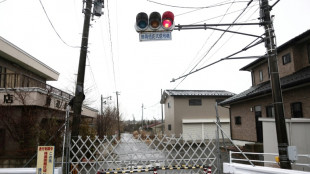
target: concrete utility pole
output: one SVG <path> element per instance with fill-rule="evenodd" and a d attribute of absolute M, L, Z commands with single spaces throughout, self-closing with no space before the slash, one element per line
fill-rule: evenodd
<path fill-rule="evenodd" d="M 161 128 L 162 134 L 164 134 L 164 130 L 163 119 L 163 104 L 161 104 L 161 114 L 162 118 L 161 123 L 162 123 Z M 162 92 L 162 88 L 161 90 L 161 98 L 163 94 Z"/>
<path fill-rule="evenodd" d="M 76 87 L 75 96 L 73 100 L 73 109 L 74 115 L 72 125 L 72 136 L 71 134 L 72 139 L 74 139 L 78 137 L 79 133 L 79 129 L 81 118 L 81 116 L 82 104 L 85 98 L 84 91 L 84 83 L 85 69 L 87 53 L 88 44 L 89 30 L 91 15 L 92 4 L 92 0 L 86 0 L 86 7 L 84 10 L 84 16 L 85 14 L 84 21 L 83 30 L 81 46 L 80 55 L 79 65 L 78 69 L 77 82 Z"/>
<path fill-rule="evenodd" d="M 119 139 L 121 139 L 120 126 L 120 121 L 119 108 L 118 99 L 118 95 L 120 95 L 118 91 L 116 91 L 117 106 L 117 110 L 118 124 L 118 135 Z"/>
<path fill-rule="evenodd" d="M 285 121 L 282 94 L 279 75 L 278 68 L 277 58 L 277 54 L 273 24 L 272 20 L 270 16 L 270 7 L 267 0 L 261 0 L 260 4 L 261 12 L 261 20 L 264 24 L 265 32 L 265 44 L 267 51 L 270 76 L 270 81 L 272 92 L 273 105 L 275 112 L 275 118 L 277 137 L 278 145 L 278 149 L 280 161 L 280 167 L 284 169 L 291 169 L 291 165 L 287 155 L 288 149 L 288 143 L 286 125 Z"/>
<path fill-rule="evenodd" d="M 142 127 L 141 125 L 143 131 L 143 108 L 144 110 L 143 106 L 144 107 L 142 103 Z"/>

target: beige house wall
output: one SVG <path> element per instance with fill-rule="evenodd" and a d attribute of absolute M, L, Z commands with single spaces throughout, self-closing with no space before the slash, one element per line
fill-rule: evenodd
<path fill-rule="evenodd" d="M 174 99 L 173 97 L 168 97 L 166 101 L 165 102 L 164 107 L 165 105 L 164 111 L 165 109 L 165 133 L 168 135 L 174 134 L 175 130 L 174 121 L 174 112 L 175 108 Z M 171 125 L 171 130 L 168 129 L 168 125 Z"/>
<path fill-rule="evenodd" d="M 221 97 L 216 98 L 210 97 L 187 97 L 169 96 L 165 104 L 165 116 L 166 132 L 171 134 L 180 135 L 182 132 L 182 120 L 185 119 L 216 119 L 216 113 L 215 109 L 216 99 L 225 99 Z M 229 118 L 229 110 L 226 108 L 219 106 L 218 107 L 218 112 L 220 117 L 223 118 Z M 189 99 L 198 99 L 201 98 L 202 100 L 202 105 L 200 106 L 189 106 Z M 173 125 L 172 126 L 172 130 L 171 131 L 167 131 L 168 125 L 169 124 Z M 173 103 L 169 109 L 167 107 L 167 102 L 169 102 Z"/>

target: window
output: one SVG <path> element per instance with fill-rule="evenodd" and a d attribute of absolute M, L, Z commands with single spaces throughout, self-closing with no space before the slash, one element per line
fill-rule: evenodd
<path fill-rule="evenodd" d="M 198 106 L 202 105 L 202 100 L 200 99 L 189 99 L 189 105 L 192 106 Z"/>
<path fill-rule="evenodd" d="M 168 108 L 171 108 L 171 106 L 169 102 L 168 103 Z"/>
<path fill-rule="evenodd" d="M 291 103 L 291 110 L 292 118 L 301 118 L 303 117 L 302 108 L 302 103 L 300 102 L 294 102 L 296 103 Z"/>
<path fill-rule="evenodd" d="M 283 65 L 284 65 L 291 62 L 291 56 L 289 52 L 287 55 L 286 53 L 283 57 L 282 55 L 282 59 Z"/>
<path fill-rule="evenodd" d="M 171 130 L 171 124 L 168 125 L 168 130 Z"/>
<path fill-rule="evenodd" d="M 261 69 L 259 72 L 259 77 L 260 81 L 263 81 L 263 71 Z"/>
<path fill-rule="evenodd" d="M 275 114 L 274 107 L 270 105 L 271 106 L 266 106 L 266 117 L 270 118 L 274 118 Z"/>
<path fill-rule="evenodd" d="M 235 119 L 235 125 L 241 125 L 241 117 L 240 116 L 236 116 Z"/>

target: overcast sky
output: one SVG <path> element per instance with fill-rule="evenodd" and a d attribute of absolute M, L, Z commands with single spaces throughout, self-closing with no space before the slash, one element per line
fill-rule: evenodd
<path fill-rule="evenodd" d="M 223 32 L 210 30 L 190 30 L 172 31 L 172 41 L 139 42 L 139 35 L 134 28 L 136 15 L 142 11 L 149 14 L 154 11 L 162 13 L 169 10 L 175 14 L 175 24 L 203 24 L 232 23 L 241 13 L 249 1 L 227 0 L 197 0 L 193 1 L 179 0 L 105 0 L 104 14 L 99 18 L 95 18 L 91 23 L 87 64 L 85 79 L 85 88 L 90 88 L 91 92 L 87 92 L 87 98 L 93 101 L 91 106 L 100 110 L 100 94 L 105 97 L 112 96 L 111 106 L 116 104 L 115 90 L 120 92 L 119 100 L 120 108 L 123 118 L 140 120 L 142 113 L 141 105 L 144 104 L 144 119 L 161 119 L 161 114 L 159 102 L 161 89 L 185 89 L 224 90 L 239 93 L 251 87 L 251 74 L 238 70 L 256 59 L 223 61 L 219 63 L 188 76 L 184 81 L 180 80 L 173 83 L 169 81 L 191 71 L 204 66 L 238 51 L 252 42 L 255 38 L 241 35 L 226 33 L 220 38 Z M 82 12 L 83 2 L 78 0 L 0 0 L 0 36 L 6 39 L 60 73 L 58 81 L 47 83 L 66 91 L 75 91 L 74 82 L 76 78 L 80 49 L 74 47 L 80 47 L 84 16 Z M 270 13 L 275 16 L 274 25 L 278 46 L 310 28 L 310 0 L 281 0 Z M 258 22 L 259 12 L 259 2 L 254 0 L 246 9 L 236 22 Z M 264 33 L 263 27 L 257 26 L 233 26 L 230 30 L 259 35 Z M 257 56 L 265 54 L 264 43 L 237 56 Z M 277 1 L 273 0 L 269 4 L 273 4 Z M 218 27 L 224 30 L 228 27 Z M 44 8 L 49 18 L 45 15 Z"/>

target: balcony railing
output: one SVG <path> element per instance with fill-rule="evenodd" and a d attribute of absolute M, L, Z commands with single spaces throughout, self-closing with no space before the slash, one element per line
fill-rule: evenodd
<path fill-rule="evenodd" d="M 47 90 L 48 93 L 54 94 L 70 100 L 73 96 L 68 93 L 61 90 L 45 83 L 45 82 L 38 80 L 29 76 L 23 74 L 13 73 L 0 73 L 0 88 L 13 88 L 32 87 L 36 87 L 41 88 L 45 90 Z"/>

